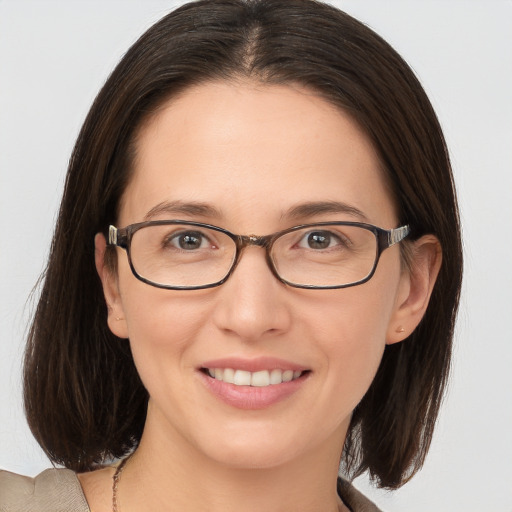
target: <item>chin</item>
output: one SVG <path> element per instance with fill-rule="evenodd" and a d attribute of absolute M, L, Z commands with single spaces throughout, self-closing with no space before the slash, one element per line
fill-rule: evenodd
<path fill-rule="evenodd" d="M 198 448 L 211 460 L 225 467 L 242 470 L 278 468 L 307 458 L 309 453 L 315 452 L 323 444 L 321 439 L 311 437 L 305 432 L 290 429 L 290 425 L 284 426 L 274 421 L 263 425 L 247 425 L 222 429 L 214 436 L 207 435 L 201 438 Z"/>
<path fill-rule="evenodd" d="M 263 448 L 259 442 L 250 443 L 240 446 L 227 445 L 224 450 L 217 449 L 210 455 L 212 459 L 222 466 L 232 469 L 246 470 L 271 469 L 286 465 L 296 459 L 299 454 L 296 450 L 289 450 L 283 446 L 267 444 Z"/>

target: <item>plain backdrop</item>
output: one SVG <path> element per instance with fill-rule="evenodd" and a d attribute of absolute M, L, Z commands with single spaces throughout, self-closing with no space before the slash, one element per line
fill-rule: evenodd
<path fill-rule="evenodd" d="M 456 333 L 455 357 L 451 383 L 430 453 L 422 472 L 399 491 L 392 493 L 371 489 L 364 477 L 355 482 L 385 510 L 397 512 L 512 511 L 512 127 L 512 1 L 503 0 L 350 0 L 333 2 L 376 30 L 402 54 L 421 79 L 438 113 L 449 144 L 460 201 L 465 245 L 465 277 L 461 308 Z M 33 304 L 28 296 L 45 264 L 70 152 L 84 117 L 97 91 L 126 49 L 146 28 L 181 2 L 155 0 L 93 1 L 0 0 L 0 467 L 31 476 L 50 465 L 29 432 L 21 406 L 21 362 L 25 335 Z"/>

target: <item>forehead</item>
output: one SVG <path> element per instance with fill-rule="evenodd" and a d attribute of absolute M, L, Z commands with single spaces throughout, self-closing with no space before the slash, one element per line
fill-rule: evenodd
<path fill-rule="evenodd" d="M 140 129 L 137 137 L 134 173 L 122 200 L 120 223 L 139 222 L 152 208 L 163 202 L 191 202 L 211 204 L 227 222 L 234 221 L 246 225 L 257 217 L 263 225 L 266 221 L 275 224 L 286 210 L 302 203 L 320 201 L 344 202 L 364 212 L 368 220 L 380 225 L 394 224 L 394 210 L 376 152 L 366 136 L 349 116 L 309 90 L 299 87 L 244 83 L 214 82 L 192 87 L 165 103 Z"/>

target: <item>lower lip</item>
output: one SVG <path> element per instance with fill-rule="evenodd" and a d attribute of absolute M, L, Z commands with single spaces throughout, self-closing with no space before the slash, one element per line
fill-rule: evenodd
<path fill-rule="evenodd" d="M 202 379 L 209 391 L 220 400 L 229 405 L 236 408 L 250 410 L 264 409 L 284 400 L 298 391 L 308 378 L 309 373 L 304 374 L 300 377 L 291 381 L 263 387 L 243 386 L 239 386 L 221 381 L 217 380 L 202 372 L 199 372 Z"/>

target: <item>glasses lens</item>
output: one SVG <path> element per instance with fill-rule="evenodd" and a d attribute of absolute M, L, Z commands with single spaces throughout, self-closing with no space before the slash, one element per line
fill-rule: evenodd
<path fill-rule="evenodd" d="M 369 276 L 373 270 L 376 262 L 377 252 L 377 239 L 374 233 L 364 227 L 332 224 L 328 225 L 310 226 L 289 232 L 278 238 L 274 243 L 271 256 L 276 270 L 280 277 L 291 284 L 302 286 L 333 287 L 350 285 L 363 280 Z"/>
<path fill-rule="evenodd" d="M 136 231 L 131 239 L 130 253 L 132 264 L 137 274 L 146 280 L 158 285 L 173 287 L 193 287 L 209 285 L 221 281 L 228 273 L 235 258 L 236 248 L 235 242 L 228 236 L 222 232 L 200 226 L 184 224 L 148 225 Z"/>

